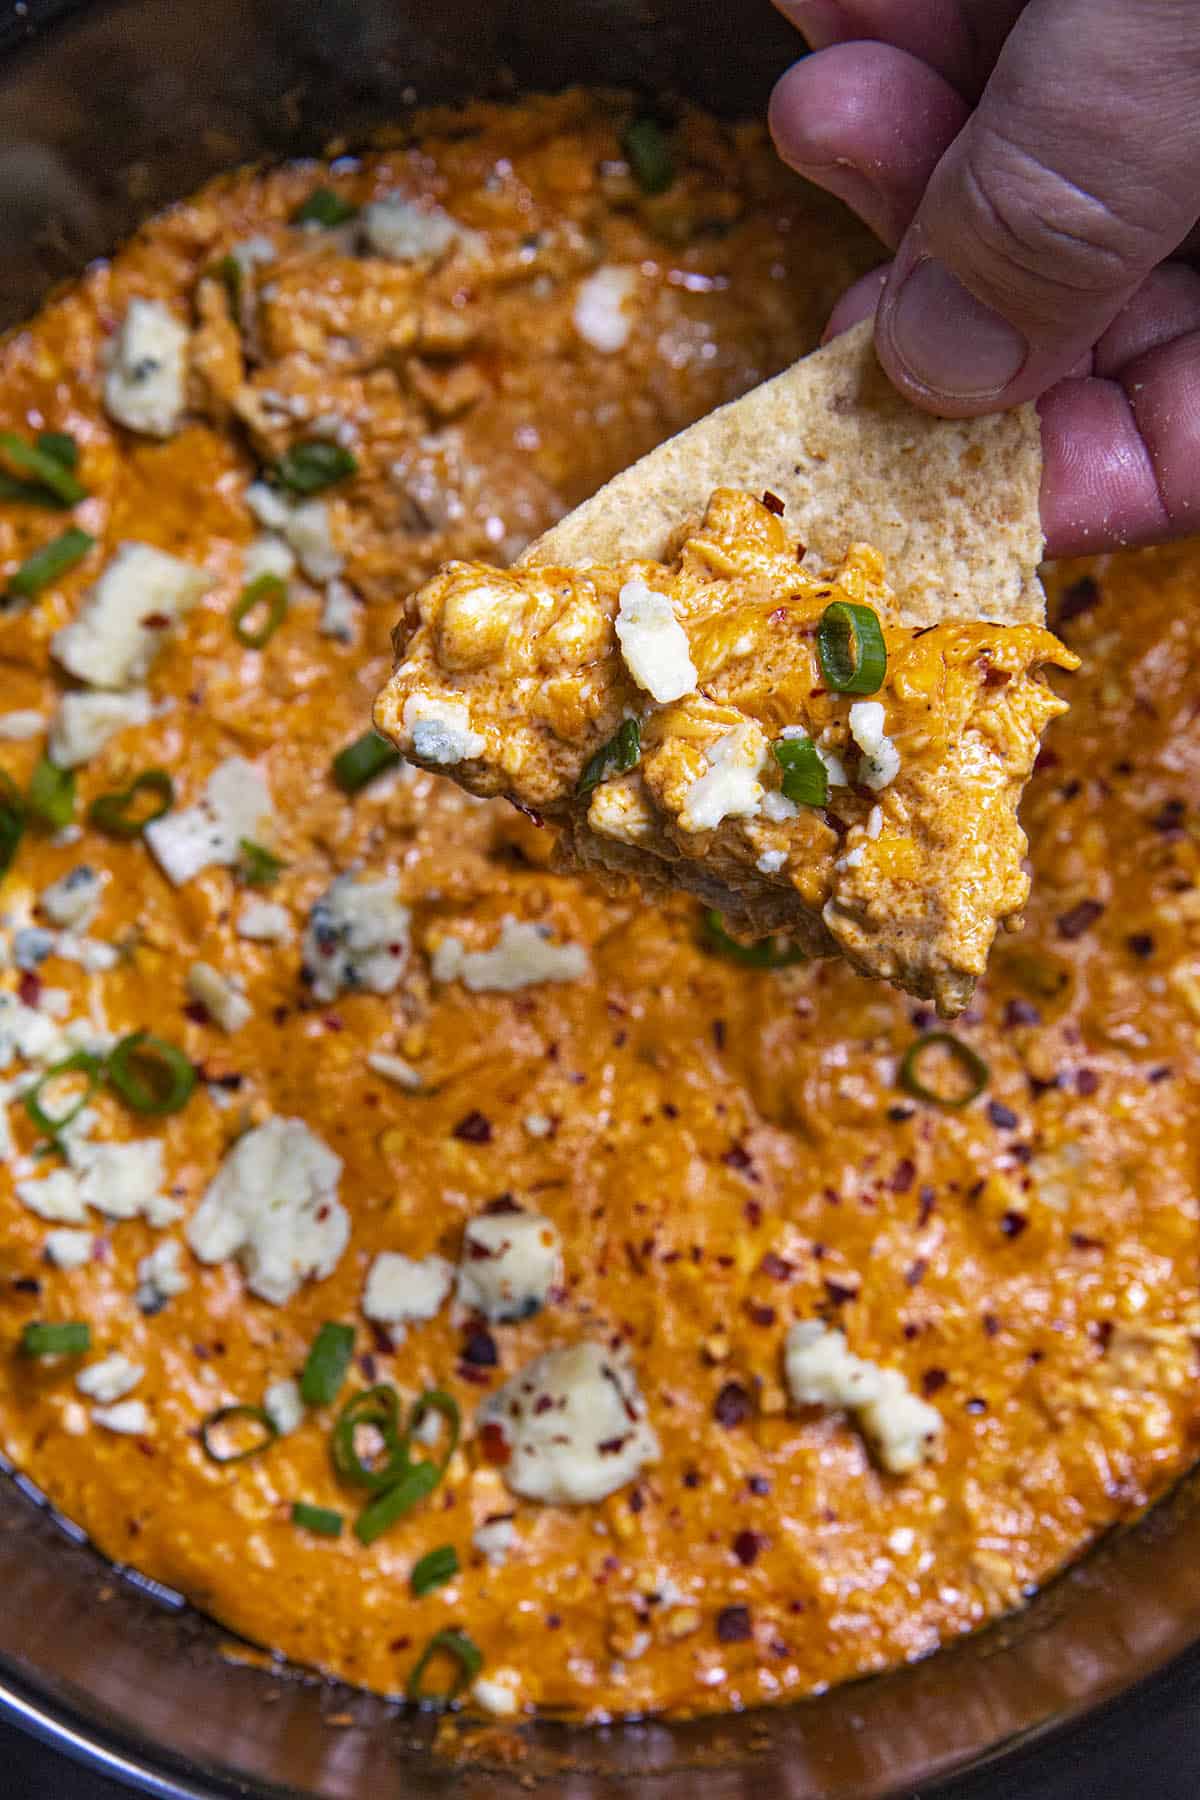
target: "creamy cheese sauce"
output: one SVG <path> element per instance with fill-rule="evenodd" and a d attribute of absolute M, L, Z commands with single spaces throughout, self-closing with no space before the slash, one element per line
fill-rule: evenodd
<path fill-rule="evenodd" d="M 482 1706 L 687 1713 L 775 1701 L 922 1654 L 1002 1611 L 1163 1489 L 1195 1454 L 1200 1020 L 1196 550 L 1187 546 L 1060 572 L 1050 620 L 1084 660 L 1023 804 L 1035 878 L 1025 934 L 1000 943 L 957 1036 L 988 1066 L 984 1091 L 956 1111 L 916 1100 L 900 1083 L 902 1058 L 933 1022 L 923 1008 L 829 963 L 755 970 L 700 943 L 693 903 L 629 904 L 548 872 L 548 832 L 433 775 L 393 770 L 349 799 L 332 780 L 331 758 L 366 728 L 397 600 L 448 555 L 510 557 L 554 516 L 659 438 L 799 354 L 871 247 L 776 164 L 761 134 L 690 117 L 673 133 L 677 178 L 663 195 L 642 196 L 620 160 L 621 107 L 580 95 L 422 122 L 409 143 L 356 163 L 234 175 L 161 218 L 0 346 L 3 426 L 73 434 L 87 496 L 72 513 L 98 544 L 33 600 L 0 611 L 4 771 L 23 789 L 68 684 L 49 648 L 123 541 L 145 542 L 205 571 L 211 585 L 168 630 L 120 731 L 78 764 L 77 841 L 29 828 L 2 888 L 5 995 L 24 994 L 27 1049 L 75 1017 L 96 1043 L 145 1027 L 182 1048 L 201 1076 L 185 1108 L 158 1122 L 96 1095 L 91 1140 L 161 1145 L 161 1159 L 73 1177 L 13 1099 L 0 1191 L 0 1444 L 105 1551 L 175 1587 L 252 1640 L 379 1690 L 401 1692 L 432 1633 L 456 1625 L 483 1654 Z M 447 1391 L 462 1410 L 464 1438 L 439 1488 L 367 1547 L 348 1529 L 364 1500 L 330 1465 L 331 1407 L 297 1414 L 293 1381 L 323 1321 L 356 1328 L 343 1398 L 372 1383 Z M 150 768 L 169 770 L 182 809 L 232 757 L 254 766 L 274 805 L 256 831 L 286 865 L 270 889 L 251 889 L 226 860 L 174 883 L 143 840 L 114 841 L 85 823 L 89 803 Z M 572 1361 L 624 1423 L 581 1461 L 558 1447 L 543 1492 L 606 1497 L 539 1500 L 505 1482 L 538 1435 L 477 1412 L 539 1357 L 588 1341 L 605 1354 Z M 156 388 L 135 432 L 105 413 L 106 350 L 135 297 L 160 301 L 191 331 L 185 413 Z M 486 1318 L 453 1298 L 467 1225 L 505 1196 L 551 1226 L 549 1273 L 515 1253 L 513 1318 Z M 267 1167 L 267 1121 L 297 1120 L 286 1197 L 305 1227 L 276 1241 L 253 1193 L 238 1226 L 264 1260 L 230 1250 L 230 1177 L 198 1233 L 192 1222 L 235 1140 Z M 230 626 L 265 510 L 300 563 L 287 616 L 261 651 L 239 643 Z M 358 465 L 302 517 L 247 489 L 291 444 L 313 435 L 344 445 Z M 268 1392 L 288 1434 L 248 1460 L 218 1467 L 198 1440 L 206 1416 Z M 844 1333 L 828 1396 L 862 1404 L 797 1406 L 789 1397 L 784 1345 L 797 1322 Z M 368 255 L 347 225 L 301 235 L 285 221 L 318 185 L 359 206 L 400 192 L 421 212 L 373 214 Z M 37 898 L 80 864 L 107 875 L 93 916 L 66 942 Z M 0 501 L 0 557 L 8 574 L 66 525 L 62 514 Z M 362 982 L 325 1000 L 301 970 L 320 897 L 338 961 Z M 87 1355 L 46 1362 L 16 1353 L 28 1322 L 88 1322 Z M 193 997 L 198 962 L 243 994 L 251 1016 L 229 1030 Z M 409 1588 L 417 1559 L 451 1544 L 460 1572 L 419 1598 Z M 238 330 L 210 269 L 243 245 Z M 345 1515 L 336 1541 L 292 1522 L 296 1500 Z M 910 1443 L 882 1411 L 886 1394 L 925 1405 Z M 329 889 L 345 873 L 385 885 L 377 906 Z M 340 636 L 321 631 L 333 581 L 343 581 Z M 28 930 L 54 931 L 53 953 L 37 961 Z M 931 1047 L 923 1081 L 954 1081 Z"/>

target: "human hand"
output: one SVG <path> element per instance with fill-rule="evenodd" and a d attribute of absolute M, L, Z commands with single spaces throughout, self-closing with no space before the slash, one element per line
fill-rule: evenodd
<path fill-rule="evenodd" d="M 1045 456 L 1041 508 L 1049 555 L 1061 556 L 1161 540 L 1200 529 L 1200 274 L 1186 262 L 1200 210 L 1200 7 L 1183 0 L 775 0 L 816 51 L 782 77 L 771 101 L 771 133 L 784 160 L 852 206 L 896 254 L 892 264 L 864 278 L 837 305 L 828 336 L 875 310 L 878 355 L 892 380 L 916 404 L 947 416 L 968 416 L 1038 399 Z"/>

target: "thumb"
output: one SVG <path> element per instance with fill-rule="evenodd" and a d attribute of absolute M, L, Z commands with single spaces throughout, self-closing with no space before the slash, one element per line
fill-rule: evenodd
<path fill-rule="evenodd" d="M 979 414 L 1038 396 L 1085 357 L 1153 268 L 1182 242 L 1200 215 L 1200 23 L 1195 6 L 1177 0 L 1031 0 L 1009 36 L 978 107 L 936 167 L 883 292 L 877 319 L 878 355 L 894 381 L 915 403 L 951 416 Z"/>

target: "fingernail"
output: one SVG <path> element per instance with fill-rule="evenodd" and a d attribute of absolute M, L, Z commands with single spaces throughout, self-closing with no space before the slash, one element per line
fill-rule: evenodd
<path fill-rule="evenodd" d="M 784 0 L 784 10 L 803 34 L 812 50 L 820 50 L 854 35 L 841 5 L 835 0 Z"/>
<path fill-rule="evenodd" d="M 1030 349 L 1022 335 L 1002 317 L 972 295 L 960 281 L 938 261 L 925 257 L 913 267 L 888 311 L 886 330 L 891 349 L 912 381 L 934 394 L 958 401 L 982 400 L 1002 392 L 1020 373 Z"/>

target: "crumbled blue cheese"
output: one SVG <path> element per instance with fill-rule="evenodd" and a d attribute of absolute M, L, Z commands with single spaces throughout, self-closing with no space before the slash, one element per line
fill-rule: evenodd
<path fill-rule="evenodd" d="M 465 700 L 421 694 L 411 694 L 406 701 L 403 714 L 403 725 L 409 735 L 414 756 L 421 761 L 441 766 L 454 765 L 482 755 L 486 747 L 486 739 L 473 729 L 469 707 Z"/>
<path fill-rule="evenodd" d="M 787 862 L 787 852 L 779 850 L 769 850 L 761 853 L 757 859 L 756 867 L 759 872 L 766 875 L 777 874 L 783 870 Z"/>
<path fill-rule="evenodd" d="M 521 1709 L 521 1696 L 522 1682 L 519 1672 L 511 1668 L 499 1667 L 475 1678 L 470 1690 L 471 1697 L 480 1708 L 494 1718 L 514 1718 Z"/>
<path fill-rule="evenodd" d="M 149 1435 L 153 1429 L 150 1414 L 143 1401 L 126 1400 L 111 1406 L 93 1405 L 91 1417 L 94 1424 L 121 1435 L 143 1436 Z"/>
<path fill-rule="evenodd" d="M 593 348 L 604 354 L 614 354 L 626 345 L 634 320 L 628 306 L 637 287 L 638 271 L 632 266 L 605 265 L 583 279 L 577 287 L 573 310 L 573 322 L 578 335 Z"/>
<path fill-rule="evenodd" d="M 626 668 L 636 684 L 660 704 L 676 701 L 695 689 L 698 678 L 686 632 L 675 614 L 669 597 L 651 589 L 641 578 L 634 578 L 622 585 L 614 627 Z"/>
<path fill-rule="evenodd" d="M 84 1267 L 93 1257 L 95 1246 L 95 1240 L 90 1230 L 65 1227 L 48 1233 L 44 1246 L 44 1253 L 47 1260 L 53 1267 L 68 1271 Z"/>
<path fill-rule="evenodd" d="M 877 804 L 872 807 L 865 829 L 868 839 L 873 841 L 878 840 L 882 832 L 884 820 L 882 808 Z"/>
<path fill-rule="evenodd" d="M 73 930 L 84 930 L 95 916 L 108 878 L 107 872 L 94 870 L 89 864 L 79 864 L 42 891 L 38 905 L 54 925 Z"/>
<path fill-rule="evenodd" d="M 137 433 L 164 438 L 171 436 L 178 428 L 186 405 L 186 370 L 188 331 L 160 301 L 133 299 L 110 348 L 104 387 L 104 405 L 111 418 Z"/>
<path fill-rule="evenodd" d="M 464 1232 L 457 1282 L 457 1302 L 493 1322 L 514 1322 L 530 1318 L 542 1308 L 561 1277 L 561 1249 L 558 1231 L 547 1217 L 515 1208 L 482 1213 L 469 1222 Z"/>
<path fill-rule="evenodd" d="M 50 1223 L 82 1226 L 87 1223 L 87 1210 L 81 1194 L 78 1179 L 70 1169 L 52 1169 L 44 1178 L 21 1180 L 14 1185 L 19 1202 L 37 1216 Z"/>
<path fill-rule="evenodd" d="M 362 1311 L 368 1319 L 393 1327 L 429 1320 L 437 1314 L 450 1291 L 453 1277 L 452 1265 L 435 1254 L 418 1260 L 396 1252 L 382 1252 L 375 1257 L 370 1269 L 362 1300 Z"/>
<path fill-rule="evenodd" d="M 180 1266 L 181 1244 L 177 1239 L 167 1239 L 157 1245 L 153 1251 L 139 1261 L 137 1268 L 136 1304 L 145 1315 L 150 1316 L 160 1313 L 170 1300 L 186 1290 L 190 1285 L 190 1278 Z"/>
<path fill-rule="evenodd" d="M 45 1060 L 60 1048 L 62 1041 L 60 1028 L 46 1012 L 26 1005 L 16 994 L 0 991 L 0 1070 L 5 1070 L 17 1056 L 27 1062 L 33 1063 Z"/>
<path fill-rule="evenodd" d="M 286 582 L 294 572 L 296 561 L 294 552 L 284 537 L 274 532 L 262 532 L 247 545 L 243 560 L 243 578 L 247 586 L 266 574 Z"/>
<path fill-rule="evenodd" d="M 388 194 L 364 207 L 361 217 L 362 234 L 367 248 L 372 252 L 393 261 L 405 263 L 439 258 L 458 246 L 472 250 L 479 242 L 478 236 L 439 208 L 424 206 L 401 194 Z"/>
<path fill-rule="evenodd" d="M 468 952 L 454 936 L 444 938 L 433 953 L 430 970 L 435 981 L 445 983 L 459 979 L 471 992 L 510 992 L 548 982 L 567 982 L 585 978 L 590 969 L 588 954 L 582 946 L 555 943 L 548 928 L 506 915 L 502 921 L 499 941 L 492 950 Z"/>
<path fill-rule="evenodd" d="M 522 1122 L 524 1129 L 528 1135 L 536 1139 L 545 1139 L 552 1135 L 554 1128 L 554 1122 L 549 1116 L 539 1112 L 531 1112 L 525 1116 Z"/>
<path fill-rule="evenodd" d="M 767 760 L 767 742 L 761 728 L 746 721 L 722 736 L 706 752 L 706 771 L 689 786 L 679 817 L 679 825 L 689 833 L 715 829 L 726 817 L 755 817 L 760 810 L 765 790 L 759 778 Z"/>
<path fill-rule="evenodd" d="M 247 488 L 245 497 L 247 505 L 257 521 L 268 531 L 280 535 L 299 561 L 303 573 L 315 584 L 322 585 L 341 574 L 344 560 L 334 539 L 330 509 L 325 499 L 292 500 L 264 482 L 254 482 Z"/>
<path fill-rule="evenodd" d="M 192 806 L 170 812 L 145 827 L 144 837 L 160 866 L 174 885 L 182 886 L 208 866 L 231 866 L 239 860 L 242 840 L 262 841 L 270 832 L 274 814 L 269 788 L 256 766 L 239 756 L 222 761 L 209 777 L 203 797 Z"/>
<path fill-rule="evenodd" d="M 883 704 L 877 700 L 854 702 L 849 711 L 849 729 L 862 754 L 858 778 L 872 789 L 879 790 L 889 785 L 898 773 L 901 765 L 900 756 L 893 742 L 884 732 L 886 716 Z"/>
<path fill-rule="evenodd" d="M 417 1092 L 424 1086 L 423 1078 L 418 1070 L 401 1057 L 388 1052 L 373 1052 L 368 1055 L 367 1064 L 371 1071 L 397 1086 L 409 1092 Z"/>
<path fill-rule="evenodd" d="M 81 1143 L 75 1153 L 81 1173 L 80 1192 L 84 1202 L 113 1220 L 128 1220 L 156 1209 L 161 1200 L 164 1178 L 162 1141 L 156 1137 L 121 1143 Z"/>
<path fill-rule="evenodd" d="M 636 1478 L 646 1464 L 657 1459 L 660 1449 L 629 1361 L 598 1343 L 586 1341 L 545 1352 L 488 1399 L 480 1410 L 479 1424 L 498 1426 L 511 1455 L 502 1472 L 511 1491 L 528 1498 L 557 1504 L 581 1504 L 601 1500 Z"/>
<path fill-rule="evenodd" d="M 234 980 L 223 975 L 207 963 L 197 962 L 188 969 L 187 988 L 190 998 L 203 1007 L 213 1022 L 230 1035 L 241 1029 L 253 1017 L 253 1009 L 244 992 Z"/>
<path fill-rule="evenodd" d="M 483 1555 L 491 1568 L 500 1568 L 504 1566 L 517 1539 L 517 1531 L 512 1514 L 487 1518 L 472 1534 L 472 1546 Z"/>
<path fill-rule="evenodd" d="M 929 1458 L 944 1424 L 938 1411 L 913 1393 L 900 1372 L 861 1358 L 849 1351 L 844 1333 L 813 1319 L 792 1325 L 785 1342 L 785 1373 L 791 1398 L 798 1404 L 850 1409 L 884 1468 L 893 1473 L 907 1473 Z"/>
<path fill-rule="evenodd" d="M 402 979 L 409 956 L 409 909 L 398 900 L 396 879 L 390 875 L 362 882 L 349 873 L 337 877 L 311 910 L 302 948 L 302 976 L 318 1001 L 329 1002 L 345 991 L 366 991 L 381 995 L 393 992 Z"/>
<path fill-rule="evenodd" d="M 359 615 L 359 605 L 354 589 L 342 579 L 331 579 L 326 586 L 322 607 L 319 628 L 322 635 L 348 646 L 354 643 Z"/>
<path fill-rule="evenodd" d="M 283 1436 L 295 1431 L 304 1422 L 305 1408 L 298 1382 L 291 1378 L 284 1378 L 268 1386 L 263 1398 L 263 1407 L 278 1433 Z"/>
<path fill-rule="evenodd" d="M 272 943 L 288 941 L 292 930 L 290 913 L 284 905 L 252 897 L 244 901 L 237 917 L 236 928 L 238 936 L 249 941 Z"/>
<path fill-rule="evenodd" d="M 143 680 L 170 627 L 190 611 L 213 583 L 209 573 L 145 543 L 126 542 L 121 545 L 93 587 L 87 592 L 74 619 L 55 634 L 50 648 L 63 668 L 88 685 L 103 689 L 126 689 Z"/>
<path fill-rule="evenodd" d="M 0 715 L 0 740 L 13 742 L 26 741 L 40 736 L 46 730 L 46 718 L 40 713 L 33 710 L 16 710 Z"/>
<path fill-rule="evenodd" d="M 127 727 L 146 725 L 154 715 L 154 708 L 148 693 L 140 688 L 121 693 L 74 691 L 62 695 L 51 727 L 47 750 L 49 760 L 61 768 L 75 768 L 89 761 L 101 751 L 113 736 Z"/>
<path fill-rule="evenodd" d="M 228 1153 L 186 1229 L 187 1242 L 201 1262 L 213 1264 L 238 1256 L 250 1291 L 275 1304 L 284 1305 L 309 1278 L 325 1278 L 334 1270 L 349 1240 L 350 1220 L 337 1195 L 343 1162 L 300 1120 L 274 1117 L 242 1137 Z"/>
<path fill-rule="evenodd" d="M 77 1374 L 75 1384 L 80 1393 L 105 1405 L 110 1405 L 122 1399 L 141 1382 L 145 1369 L 120 1352 L 114 1352 L 101 1360 L 86 1366 Z"/>

